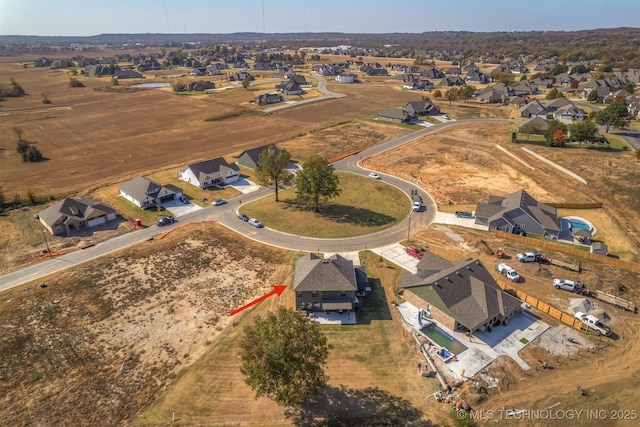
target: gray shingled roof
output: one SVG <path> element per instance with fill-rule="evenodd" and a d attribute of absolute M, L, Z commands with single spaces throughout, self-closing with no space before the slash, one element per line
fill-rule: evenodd
<path fill-rule="evenodd" d="M 47 225 L 52 226 L 57 223 L 62 222 L 69 217 L 81 220 L 88 220 L 116 212 L 111 207 L 101 203 L 97 203 L 85 198 L 66 198 L 38 213 L 39 216 Z"/>
<path fill-rule="evenodd" d="M 502 291 L 488 271 L 479 260 L 463 259 L 454 263 L 449 267 L 405 287 L 428 303 L 453 317 L 461 324 L 470 329 L 474 330 L 496 316 L 509 314 L 517 309 L 521 303 L 518 299 Z"/>
<path fill-rule="evenodd" d="M 352 262 L 337 254 L 325 259 L 319 257 L 313 254 L 308 254 L 301 258 L 296 262 L 294 282 L 294 291 L 357 291 L 356 273 Z"/>
<path fill-rule="evenodd" d="M 203 161 L 189 165 L 184 169 L 191 169 L 196 177 L 197 176 L 200 183 L 206 180 L 207 176 L 214 180 L 221 178 L 230 169 L 238 172 L 239 168 L 234 164 L 230 165 L 226 161 L 222 156 L 217 158 Z"/>
<path fill-rule="evenodd" d="M 162 187 L 160 184 L 148 178 L 138 176 L 122 184 L 119 188 L 119 190 L 139 201 L 144 200 L 147 195 L 153 198 L 156 198 Z"/>
<path fill-rule="evenodd" d="M 476 210 L 476 217 L 484 218 L 488 218 L 489 222 L 497 221 L 501 218 L 508 222 L 512 222 L 511 218 L 522 211 L 535 220 L 546 230 L 561 231 L 556 209 L 543 203 L 538 202 L 529 194 L 524 190 L 519 190 L 502 198 L 493 196 L 489 200 L 488 204 L 478 203 Z"/>

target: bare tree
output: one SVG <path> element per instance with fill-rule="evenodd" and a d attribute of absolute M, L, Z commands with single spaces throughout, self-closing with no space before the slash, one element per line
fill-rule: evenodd
<path fill-rule="evenodd" d="M 14 126 L 12 129 L 14 133 L 17 137 L 18 138 L 18 142 L 22 142 L 23 140 L 22 136 L 23 136 L 24 131 L 22 127 L 18 126 Z"/>

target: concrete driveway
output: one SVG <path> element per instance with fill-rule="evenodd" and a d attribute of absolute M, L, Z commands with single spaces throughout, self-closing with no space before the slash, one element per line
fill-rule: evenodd
<path fill-rule="evenodd" d="M 231 186 L 239 191 L 244 194 L 248 194 L 259 190 L 261 187 L 257 184 L 249 180 L 241 178 L 234 182 Z"/>
<path fill-rule="evenodd" d="M 197 211 L 203 208 L 192 203 L 186 204 L 183 203 L 179 200 L 174 200 L 172 201 L 163 203 L 162 206 L 170 212 L 173 216 L 177 218 L 196 211 Z"/>
<path fill-rule="evenodd" d="M 475 224 L 475 217 L 469 218 L 461 218 L 451 213 L 437 212 L 436 217 L 435 215 L 434 223 L 440 224 L 453 225 L 463 226 L 464 227 L 477 229 L 486 231 L 488 226 L 484 225 Z"/>

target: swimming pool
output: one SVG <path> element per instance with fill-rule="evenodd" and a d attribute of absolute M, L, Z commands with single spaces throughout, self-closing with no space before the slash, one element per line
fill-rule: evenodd
<path fill-rule="evenodd" d="M 159 88 L 170 87 L 172 83 L 139 83 L 141 84 L 136 84 L 131 86 L 132 88 L 143 89 L 148 89 Z"/>
<path fill-rule="evenodd" d="M 462 352 L 468 348 L 462 344 L 439 327 L 435 324 L 431 324 L 419 330 L 433 342 L 439 346 L 444 347 L 452 353 L 456 355 Z"/>
<path fill-rule="evenodd" d="M 584 229 L 588 231 L 592 230 L 591 229 L 591 226 L 582 220 L 574 219 L 567 220 L 571 226 L 572 230 L 574 228 Z"/>

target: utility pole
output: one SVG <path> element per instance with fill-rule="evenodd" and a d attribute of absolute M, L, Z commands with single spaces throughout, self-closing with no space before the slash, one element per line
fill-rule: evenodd
<path fill-rule="evenodd" d="M 46 236 L 45 230 L 41 223 L 39 223 L 43 236 L 44 241 L 46 246 L 47 252 L 47 256 L 51 257 L 51 253 Z M 34 218 L 39 221 L 40 219 L 39 215 L 35 213 Z"/>

